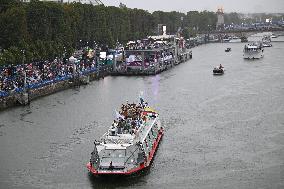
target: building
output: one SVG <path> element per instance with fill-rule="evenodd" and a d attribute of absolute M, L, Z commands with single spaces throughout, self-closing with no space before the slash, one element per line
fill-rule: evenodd
<path fill-rule="evenodd" d="M 216 13 L 217 14 L 217 18 L 216 29 L 219 30 L 224 28 L 224 12 L 222 7 L 219 7 Z"/>

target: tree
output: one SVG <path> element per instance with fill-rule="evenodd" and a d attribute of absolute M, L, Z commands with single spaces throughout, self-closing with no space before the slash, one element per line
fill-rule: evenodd
<path fill-rule="evenodd" d="M 186 14 L 174 11 L 170 12 L 156 11 L 152 13 L 141 9 L 131 9 L 123 6 L 122 8 L 112 6 L 108 7 L 101 5 L 94 6 L 89 4 L 73 3 L 64 4 L 34 0 L 29 3 L 22 3 L 17 0 L 0 0 L 0 25 L 5 27 L 0 27 L 0 39 L 1 49 L 5 49 L 5 53 L 0 54 L 1 62 L 10 58 L 9 63 L 17 63 L 19 59 L 18 51 L 25 50 L 25 61 L 30 61 L 52 59 L 63 56 L 63 54 L 71 55 L 74 49 L 80 46 L 86 46 L 88 41 L 90 45 L 96 43 L 102 45 L 114 46 L 117 40 L 120 42 L 125 43 L 130 40 L 136 40 L 141 39 L 156 33 L 158 24 L 163 24 L 167 26 L 167 33 L 175 34 L 180 28 L 184 37 L 188 38 L 195 35 L 196 31 L 208 31 L 209 28 L 215 26 L 217 19 L 215 12 L 201 11 L 203 12 L 191 11 Z M 237 14 L 228 15 L 229 20 L 237 20 Z"/>
<path fill-rule="evenodd" d="M 224 14 L 224 20 L 225 24 L 229 24 L 233 23 L 236 24 L 240 24 L 242 23 L 240 17 L 238 13 L 234 12 L 235 13 L 230 13 Z"/>
<path fill-rule="evenodd" d="M 3 11 L 0 15 L 0 26 L 1 24 L 0 31 L 0 43 L 3 49 L 4 48 L 8 48 L 11 46 L 17 46 L 21 40 L 26 40 L 28 35 L 27 32 L 27 23 L 25 15 L 25 11 L 23 7 L 13 7 L 4 12 Z"/>

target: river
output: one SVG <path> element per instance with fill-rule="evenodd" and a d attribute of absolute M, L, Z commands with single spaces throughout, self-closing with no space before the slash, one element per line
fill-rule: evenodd
<path fill-rule="evenodd" d="M 0 112 L 0 188 L 30 189 L 37 188 L 66 188 L 70 189 L 87 188 L 209 188 L 284 188 L 284 46 L 284 42 L 274 42 L 273 47 L 265 49 L 265 55 L 263 59 L 250 61 L 242 59 L 243 43 L 220 43 L 203 45 L 193 48 L 193 59 L 172 69 L 155 76 L 142 77 L 106 77 L 89 85 L 64 91 L 32 101 L 30 106 L 13 108 Z M 123 103 L 137 101 L 139 92 L 144 90 L 144 97 L 159 111 L 162 123 L 165 129 L 165 134 L 160 144 L 153 163 L 150 168 L 141 174 L 125 178 L 96 178 L 89 175 L 85 165 L 89 161 L 94 141 L 106 132 L 114 117 L 114 111 Z M 212 68 L 221 63 L 227 71 L 221 76 L 212 76 Z M 227 47 L 231 47 L 232 51 L 228 53 L 223 52 Z"/>

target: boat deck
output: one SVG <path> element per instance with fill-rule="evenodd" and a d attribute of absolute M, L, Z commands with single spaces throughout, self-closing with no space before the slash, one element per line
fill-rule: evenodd
<path fill-rule="evenodd" d="M 143 141 L 146 137 L 150 129 L 151 129 L 157 118 L 158 114 L 155 114 L 155 116 L 153 116 L 153 113 L 148 113 L 145 115 L 147 120 L 140 125 L 138 129 L 133 130 L 129 131 L 124 131 L 123 133 L 114 135 L 110 135 L 110 130 L 104 134 L 100 140 L 101 144 L 102 144 L 105 146 L 111 145 L 114 144 L 120 144 L 120 145 L 124 144 L 125 146 L 126 147 L 134 143 L 139 141 Z"/>

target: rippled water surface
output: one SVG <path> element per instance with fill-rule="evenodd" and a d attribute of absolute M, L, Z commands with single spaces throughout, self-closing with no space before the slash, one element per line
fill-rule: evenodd
<path fill-rule="evenodd" d="M 13 108 L 0 113 L 0 188 L 66 188 L 70 189 L 85 188 L 240 188 L 284 188 L 284 42 L 273 42 L 273 48 L 265 48 L 265 56 L 262 60 L 247 61 L 242 59 L 242 51 L 244 44 L 239 43 L 223 44 L 210 44 L 197 47 L 193 49 L 193 59 L 172 69 L 155 76 L 145 77 L 107 77 L 102 80 L 92 82 L 90 85 L 61 92 L 35 100 L 30 106 Z M 114 110 L 127 100 L 136 101 L 140 91 L 144 91 L 144 95 L 151 105 L 155 107 L 159 112 L 166 131 L 151 167 L 141 174 L 125 178 L 95 178 L 89 175 L 85 165 L 90 160 L 90 153 L 93 148 L 93 141 L 101 136 L 108 128 L 114 118 Z M 221 76 L 212 76 L 212 68 L 221 63 L 227 71 Z M 228 53 L 223 52 L 227 47 L 231 47 L 232 51 Z"/>

